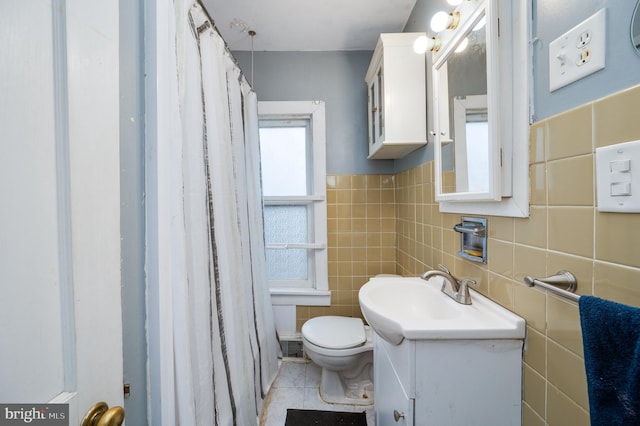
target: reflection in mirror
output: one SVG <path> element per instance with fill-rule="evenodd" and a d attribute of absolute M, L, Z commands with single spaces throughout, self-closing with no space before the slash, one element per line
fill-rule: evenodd
<path fill-rule="evenodd" d="M 441 91 L 440 100 L 440 111 L 448 111 L 448 116 L 442 117 L 440 129 L 441 135 L 442 193 L 471 192 L 489 192 L 489 132 L 488 119 L 490 114 L 487 102 L 486 26 L 477 25 L 458 45 L 457 49 L 452 53 L 438 70 L 439 87 Z M 461 48 L 464 43 L 466 48 Z"/>
<path fill-rule="evenodd" d="M 637 54 L 640 55 L 640 0 L 639 0 L 635 7 L 631 22 L 631 41 L 634 48 Z"/>
<path fill-rule="evenodd" d="M 453 99 L 454 105 L 454 132 L 456 136 L 455 163 L 456 170 L 456 192 L 487 192 L 489 188 L 488 170 L 489 166 L 489 136 L 487 95 L 469 95 L 467 96 L 457 96 Z"/>

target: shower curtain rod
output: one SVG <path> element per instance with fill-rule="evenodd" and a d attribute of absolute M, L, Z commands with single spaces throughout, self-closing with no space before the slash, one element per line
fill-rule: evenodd
<path fill-rule="evenodd" d="M 225 51 L 239 70 L 239 77 L 240 81 L 246 83 L 251 89 L 253 92 L 253 87 L 246 77 L 239 64 L 239 63 L 231 51 L 228 44 L 222 35 L 217 26 L 214 19 L 213 19 L 204 5 L 201 0 L 197 0 L 196 2 L 200 7 L 206 16 L 209 22 L 205 22 L 202 26 L 198 27 L 198 31 L 200 32 L 210 28 L 216 32 L 219 37 L 223 40 Z"/>

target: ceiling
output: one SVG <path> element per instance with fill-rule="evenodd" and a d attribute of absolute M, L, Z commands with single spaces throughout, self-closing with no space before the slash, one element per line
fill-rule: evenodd
<path fill-rule="evenodd" d="M 386 32 L 402 32 L 413 8 L 416 0 L 201 0 L 232 51 L 252 51 L 252 38 L 248 31 L 256 31 L 253 40 L 253 51 L 328 51 L 351 50 L 374 50 L 379 34 Z"/>

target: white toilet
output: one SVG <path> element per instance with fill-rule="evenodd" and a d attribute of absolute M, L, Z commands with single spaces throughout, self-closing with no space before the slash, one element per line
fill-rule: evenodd
<path fill-rule="evenodd" d="M 371 331 L 369 326 L 365 326 L 360 318 L 355 318 L 336 316 L 321 316 L 306 321 L 302 327 L 303 346 L 305 352 L 313 362 L 322 368 L 322 374 L 320 388 L 320 396 L 326 403 L 368 405 L 373 404 L 373 347 Z"/>

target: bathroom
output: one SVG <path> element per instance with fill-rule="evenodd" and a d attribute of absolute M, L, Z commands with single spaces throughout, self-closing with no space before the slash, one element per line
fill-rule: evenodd
<path fill-rule="evenodd" d="M 640 139 L 640 127 L 633 111 L 640 102 L 640 60 L 629 43 L 629 21 L 635 2 L 572 2 L 534 1 L 534 35 L 542 41 L 534 49 L 534 121 L 530 129 L 530 217 L 524 218 L 489 216 L 488 263 L 484 265 L 459 258 L 459 237 L 452 227 L 460 221 L 460 214 L 440 213 L 434 195 L 432 144 L 398 160 L 366 160 L 366 144 L 355 145 L 353 139 L 366 132 L 366 94 L 361 82 L 372 56 L 367 52 L 254 52 L 254 86 L 261 100 L 323 99 L 334 109 L 333 116 L 328 107 L 327 181 L 331 306 L 297 306 L 295 310 L 296 332 L 307 319 L 322 315 L 361 316 L 357 292 L 370 276 L 385 272 L 415 277 L 440 263 L 456 271 L 456 276 L 475 278 L 480 284 L 479 291 L 527 320 L 527 342 L 524 358 L 523 425 L 589 425 L 588 402 L 578 306 L 523 286 L 524 275 L 544 277 L 564 269 L 574 272 L 582 292 L 639 307 L 640 254 L 638 245 L 640 217 L 636 214 L 599 213 L 595 208 L 594 147 Z M 552 94 L 548 91 L 548 40 L 562 33 L 605 6 L 610 24 L 607 28 L 607 68 Z M 444 6 L 418 0 L 404 31 L 427 31 L 427 18 Z M 250 69 L 251 53 L 244 51 L 235 54 L 243 69 Z M 366 240 L 362 239 L 360 230 L 367 222 Z M 395 202 L 396 209 L 383 208 L 388 202 Z M 359 214 L 365 205 L 367 216 Z"/>
<path fill-rule="evenodd" d="M 522 284 L 525 275 L 543 277 L 564 269 L 574 272 L 580 284 L 578 292 L 640 307 L 640 293 L 636 284 L 640 278 L 640 220 L 639 215 L 597 212 L 593 163 L 595 147 L 640 139 L 640 126 L 636 113 L 640 100 L 640 58 L 629 45 L 629 24 L 636 1 L 597 0 L 566 2 L 532 0 L 535 43 L 533 47 L 533 120 L 529 132 L 530 215 L 526 218 L 488 216 L 488 260 L 486 266 L 459 258 L 459 234 L 452 230 L 461 214 L 441 213 L 434 198 L 433 155 L 432 143 L 399 160 L 367 160 L 366 90 L 363 80 L 373 52 L 254 52 L 253 77 L 250 51 L 233 52 L 242 69 L 251 78 L 259 101 L 324 100 L 327 106 L 327 169 L 329 289 L 332 293 L 331 306 L 295 306 L 285 313 L 291 334 L 298 333 L 306 320 L 323 315 L 362 316 L 358 302 L 358 290 L 371 276 L 385 272 L 415 277 L 441 263 L 452 269 L 456 276 L 476 279 L 479 292 L 527 320 L 527 336 L 523 368 L 523 425 L 589 425 L 589 407 L 577 305 Z M 139 143 L 145 132 L 137 120 L 122 126 L 121 142 L 122 182 L 122 237 L 131 244 L 122 248 L 123 329 L 125 382 L 131 383 L 131 394 L 124 402 L 130 424 L 142 424 L 161 408 L 147 402 L 145 303 L 144 276 L 144 206 L 135 200 L 144 192 L 144 147 Z M 551 94 L 548 89 L 548 42 L 602 8 L 607 8 L 607 68 Z M 143 4 L 122 1 L 120 14 L 130 42 L 119 53 L 131 69 L 123 69 L 124 114 L 139 117 L 145 87 L 135 77 L 144 68 L 142 34 Z M 403 31 L 427 31 L 428 17 L 441 7 L 427 0 L 418 0 Z"/>

